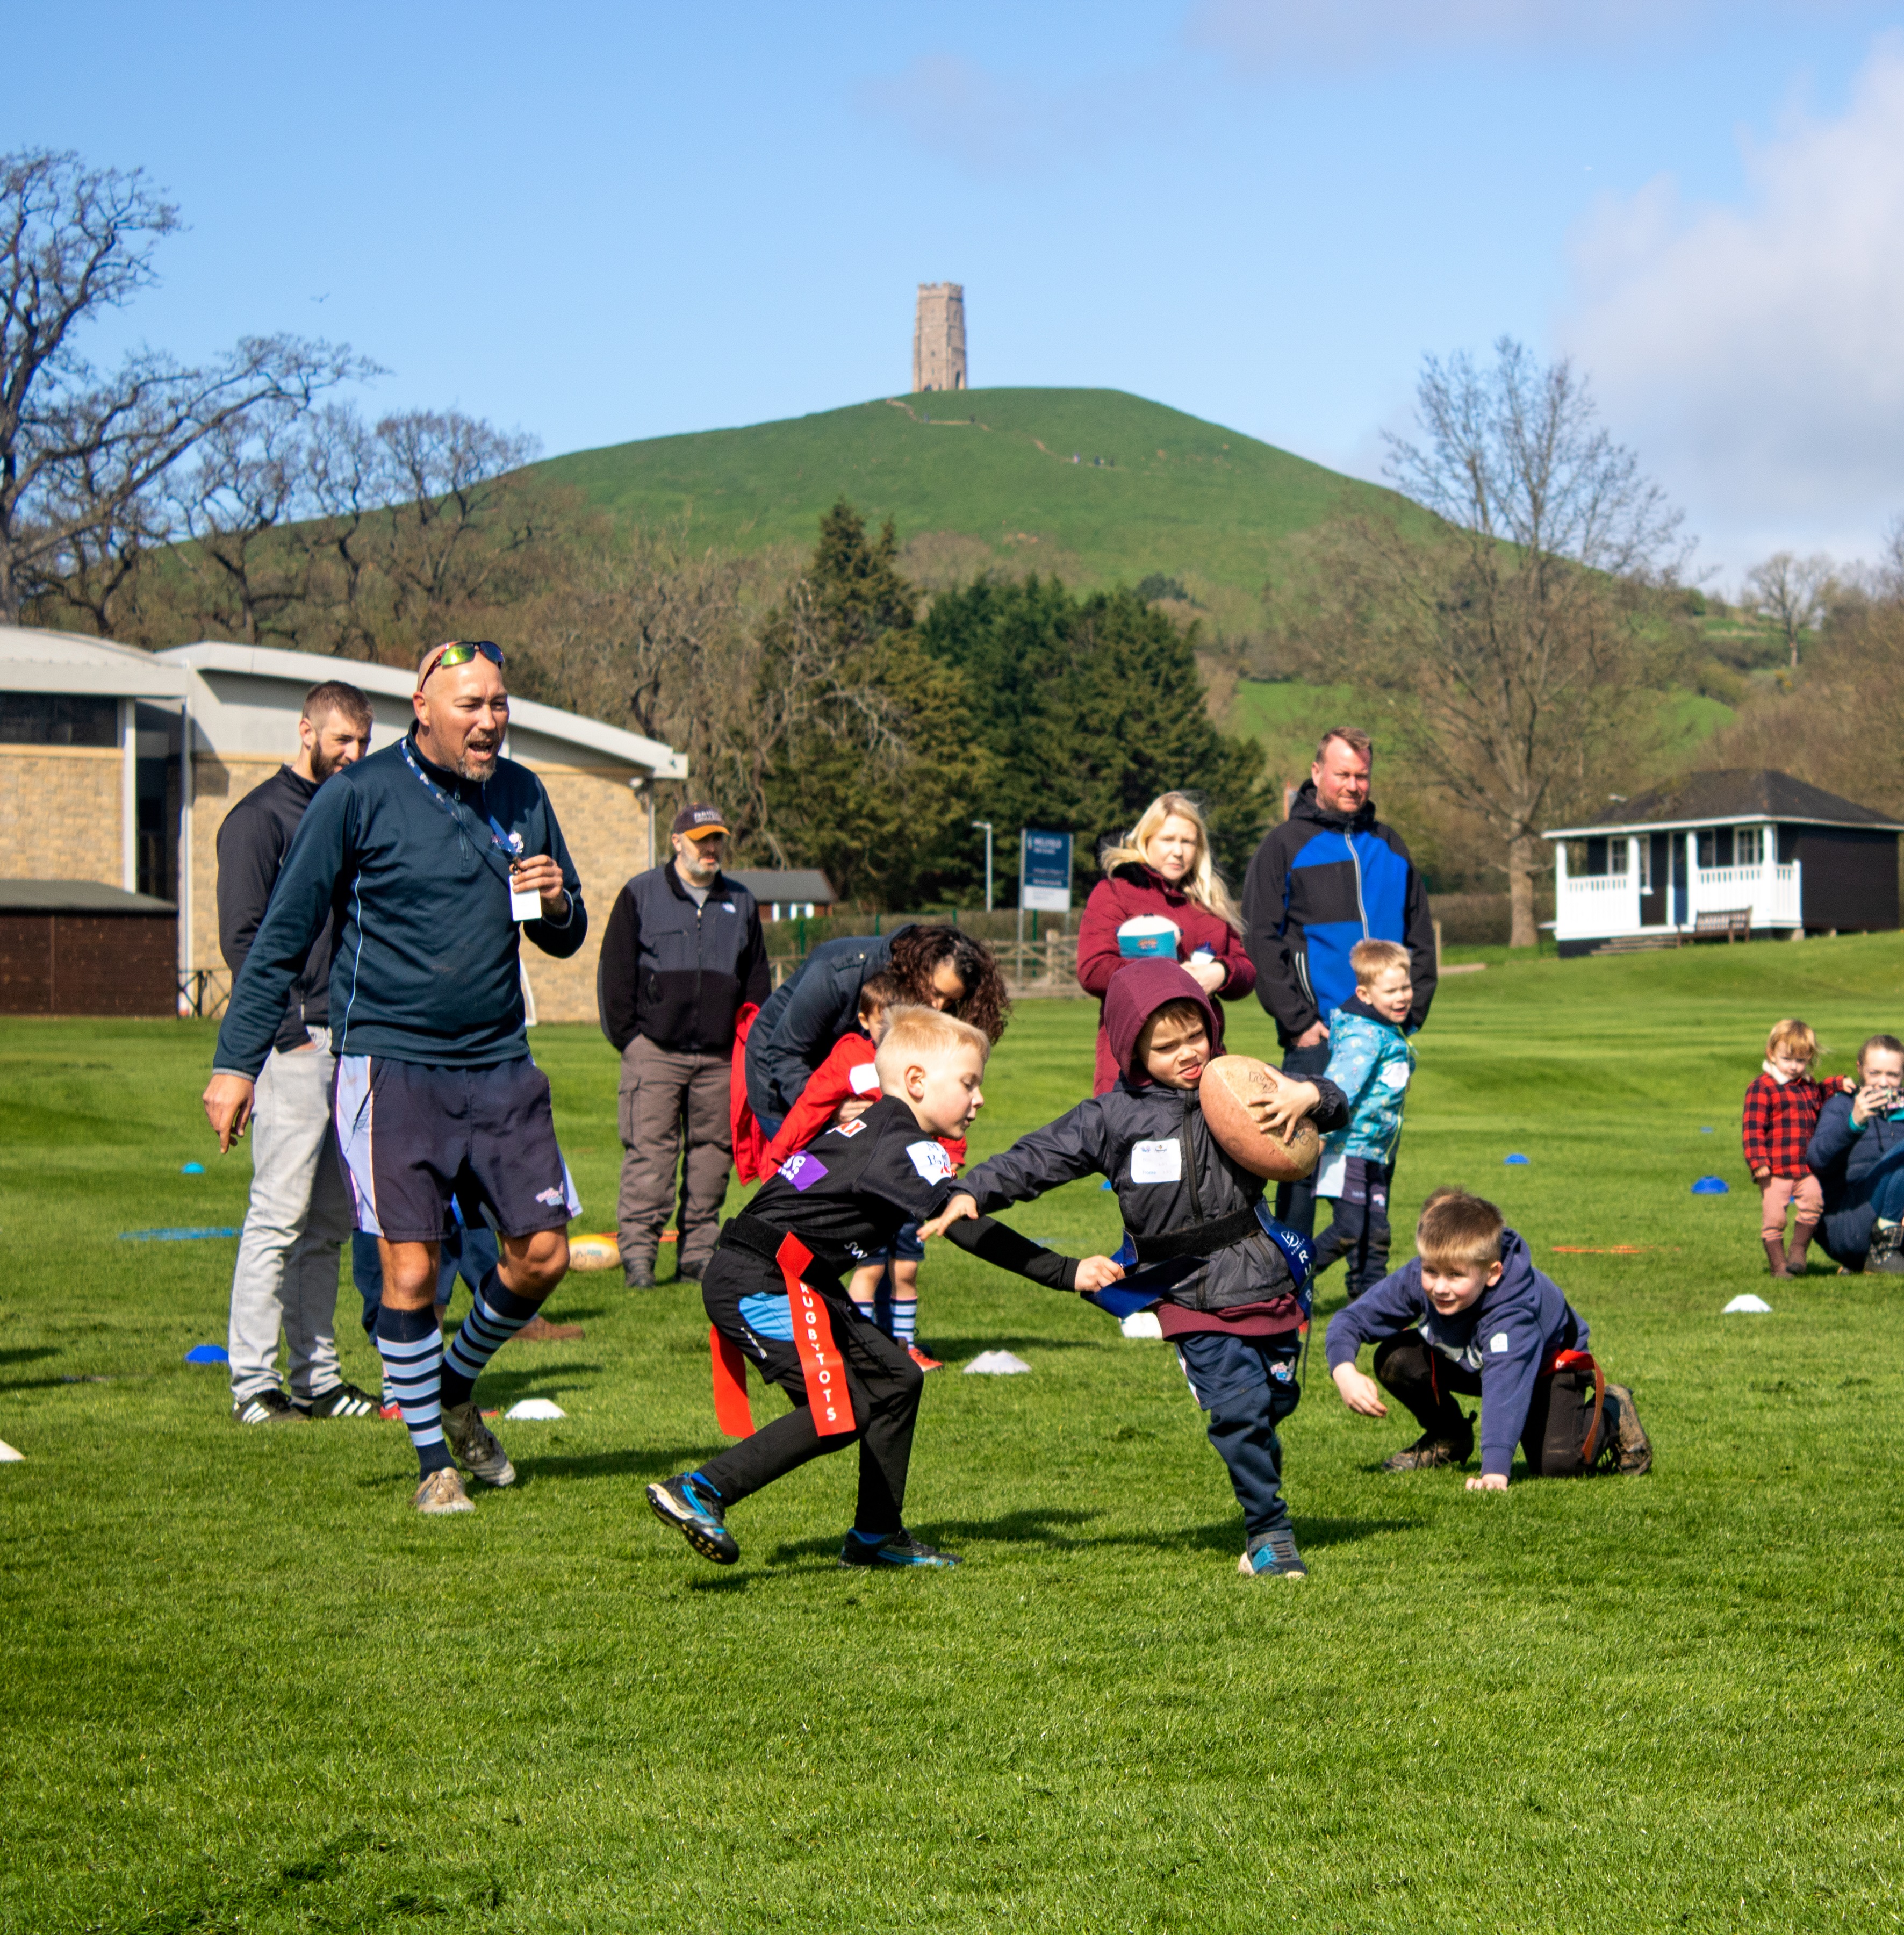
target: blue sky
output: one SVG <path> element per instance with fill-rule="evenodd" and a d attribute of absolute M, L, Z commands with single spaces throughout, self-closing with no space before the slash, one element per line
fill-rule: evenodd
<path fill-rule="evenodd" d="M 550 451 L 813 411 L 905 388 L 916 284 L 964 282 L 975 384 L 1110 385 L 1146 394 L 1361 475 L 1378 474 L 1383 429 L 1406 428 L 1420 358 L 1511 334 L 1586 369 L 1613 426 L 1683 506 L 1719 583 L 1781 546 L 1874 556 L 1904 486 L 1904 7 L 1765 0 L 1212 0 L 927 8 L 358 5 L 324 10 L 93 6 L 83 23 L 44 8 L 10 21 L 11 93 L 2 145 L 74 147 L 97 162 L 145 166 L 181 205 L 191 230 L 165 246 L 163 285 L 126 320 L 129 332 L 182 353 L 280 328 L 346 340 L 388 367 L 374 401 L 457 406 L 538 435 Z"/>

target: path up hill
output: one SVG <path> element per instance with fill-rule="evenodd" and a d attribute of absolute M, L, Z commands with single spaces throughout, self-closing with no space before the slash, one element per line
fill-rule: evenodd
<path fill-rule="evenodd" d="M 810 546 L 819 516 L 842 494 L 874 521 L 891 515 L 926 575 L 965 576 L 986 566 L 1056 572 L 1076 588 L 1136 583 L 1153 573 L 1176 578 L 1221 622 L 1247 627 L 1262 586 L 1298 568 L 1303 536 L 1348 506 L 1371 506 L 1390 494 L 1233 430 L 1113 389 L 994 388 L 876 400 L 798 418 L 644 441 L 572 454 L 535 466 L 531 474 L 578 491 L 592 506 L 620 518 L 653 522 L 690 513 L 698 535 L 720 547 Z"/>

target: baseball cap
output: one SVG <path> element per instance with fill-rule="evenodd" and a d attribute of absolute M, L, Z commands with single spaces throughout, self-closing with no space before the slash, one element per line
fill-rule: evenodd
<path fill-rule="evenodd" d="M 676 816 L 671 829 L 671 833 L 697 839 L 715 834 L 728 835 L 730 832 L 724 816 L 717 808 L 710 804 L 688 806 Z"/>

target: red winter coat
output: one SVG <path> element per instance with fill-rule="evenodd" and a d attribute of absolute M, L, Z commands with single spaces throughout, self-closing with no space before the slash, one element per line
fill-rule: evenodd
<path fill-rule="evenodd" d="M 1103 1001 L 1114 977 L 1130 961 L 1120 953 L 1116 931 L 1123 922 L 1139 915 L 1161 915 L 1176 923 L 1182 934 L 1178 958 L 1185 964 L 1196 949 L 1205 949 L 1227 971 L 1227 979 L 1218 992 L 1222 1001 L 1239 1000 L 1252 992 L 1257 974 L 1239 934 L 1221 919 L 1196 904 L 1147 865 L 1127 862 L 1099 883 L 1089 895 L 1078 934 L 1078 979 L 1086 992 L 1100 998 L 1100 1010 L 1093 1093 L 1103 1094 L 1115 1084 L 1119 1072 L 1103 1026 Z"/>

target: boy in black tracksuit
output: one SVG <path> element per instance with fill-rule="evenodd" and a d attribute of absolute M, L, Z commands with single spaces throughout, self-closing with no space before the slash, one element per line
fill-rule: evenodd
<path fill-rule="evenodd" d="M 855 1521 L 841 1552 L 842 1566 L 952 1565 L 958 1561 L 913 1538 L 904 1528 L 903 1509 L 911 1443 L 925 1375 L 908 1353 L 855 1308 L 843 1278 L 892 1245 L 902 1224 L 935 1215 L 953 1192 L 954 1165 L 937 1137 L 961 1135 L 983 1103 L 979 1082 L 989 1045 L 981 1031 L 931 1010 L 898 1007 L 876 1058 L 883 1093 L 861 1116 L 828 1131 L 783 1164 L 741 1214 L 727 1222 L 703 1280 L 704 1303 L 713 1325 L 786 1391 L 796 1407 L 699 1468 L 647 1488 L 654 1513 L 716 1563 L 735 1563 L 739 1548 L 723 1522 L 728 1508 L 813 1457 L 858 1442 L 860 1482 Z M 1055 1288 L 1094 1290 L 1118 1280 L 1124 1272 L 1106 1257 L 1073 1260 L 983 1218 L 961 1224 L 954 1239 L 991 1263 Z"/>
<path fill-rule="evenodd" d="M 1124 1289 L 1153 1291 L 1161 1331 L 1174 1345 L 1246 1518 L 1247 1547 L 1239 1570 L 1261 1577 L 1305 1576 L 1281 1487 L 1281 1451 L 1276 1426 L 1299 1403 L 1295 1359 L 1308 1306 L 1309 1252 L 1302 1239 L 1266 1221 L 1263 1184 L 1222 1150 L 1201 1118 L 1196 1085 L 1222 1038 L 1219 1015 L 1196 980 L 1175 962 L 1139 961 L 1118 973 L 1106 995 L 1104 1025 L 1122 1076 L 1115 1086 L 970 1171 L 958 1186 L 946 1221 L 1024 1201 L 1066 1182 L 1101 1173 L 1112 1181 L 1139 1270 L 1125 1279 Z M 1266 1119 L 1281 1133 L 1306 1112 L 1326 1131 L 1348 1119 L 1341 1091 L 1321 1079 L 1287 1085 Z"/>

